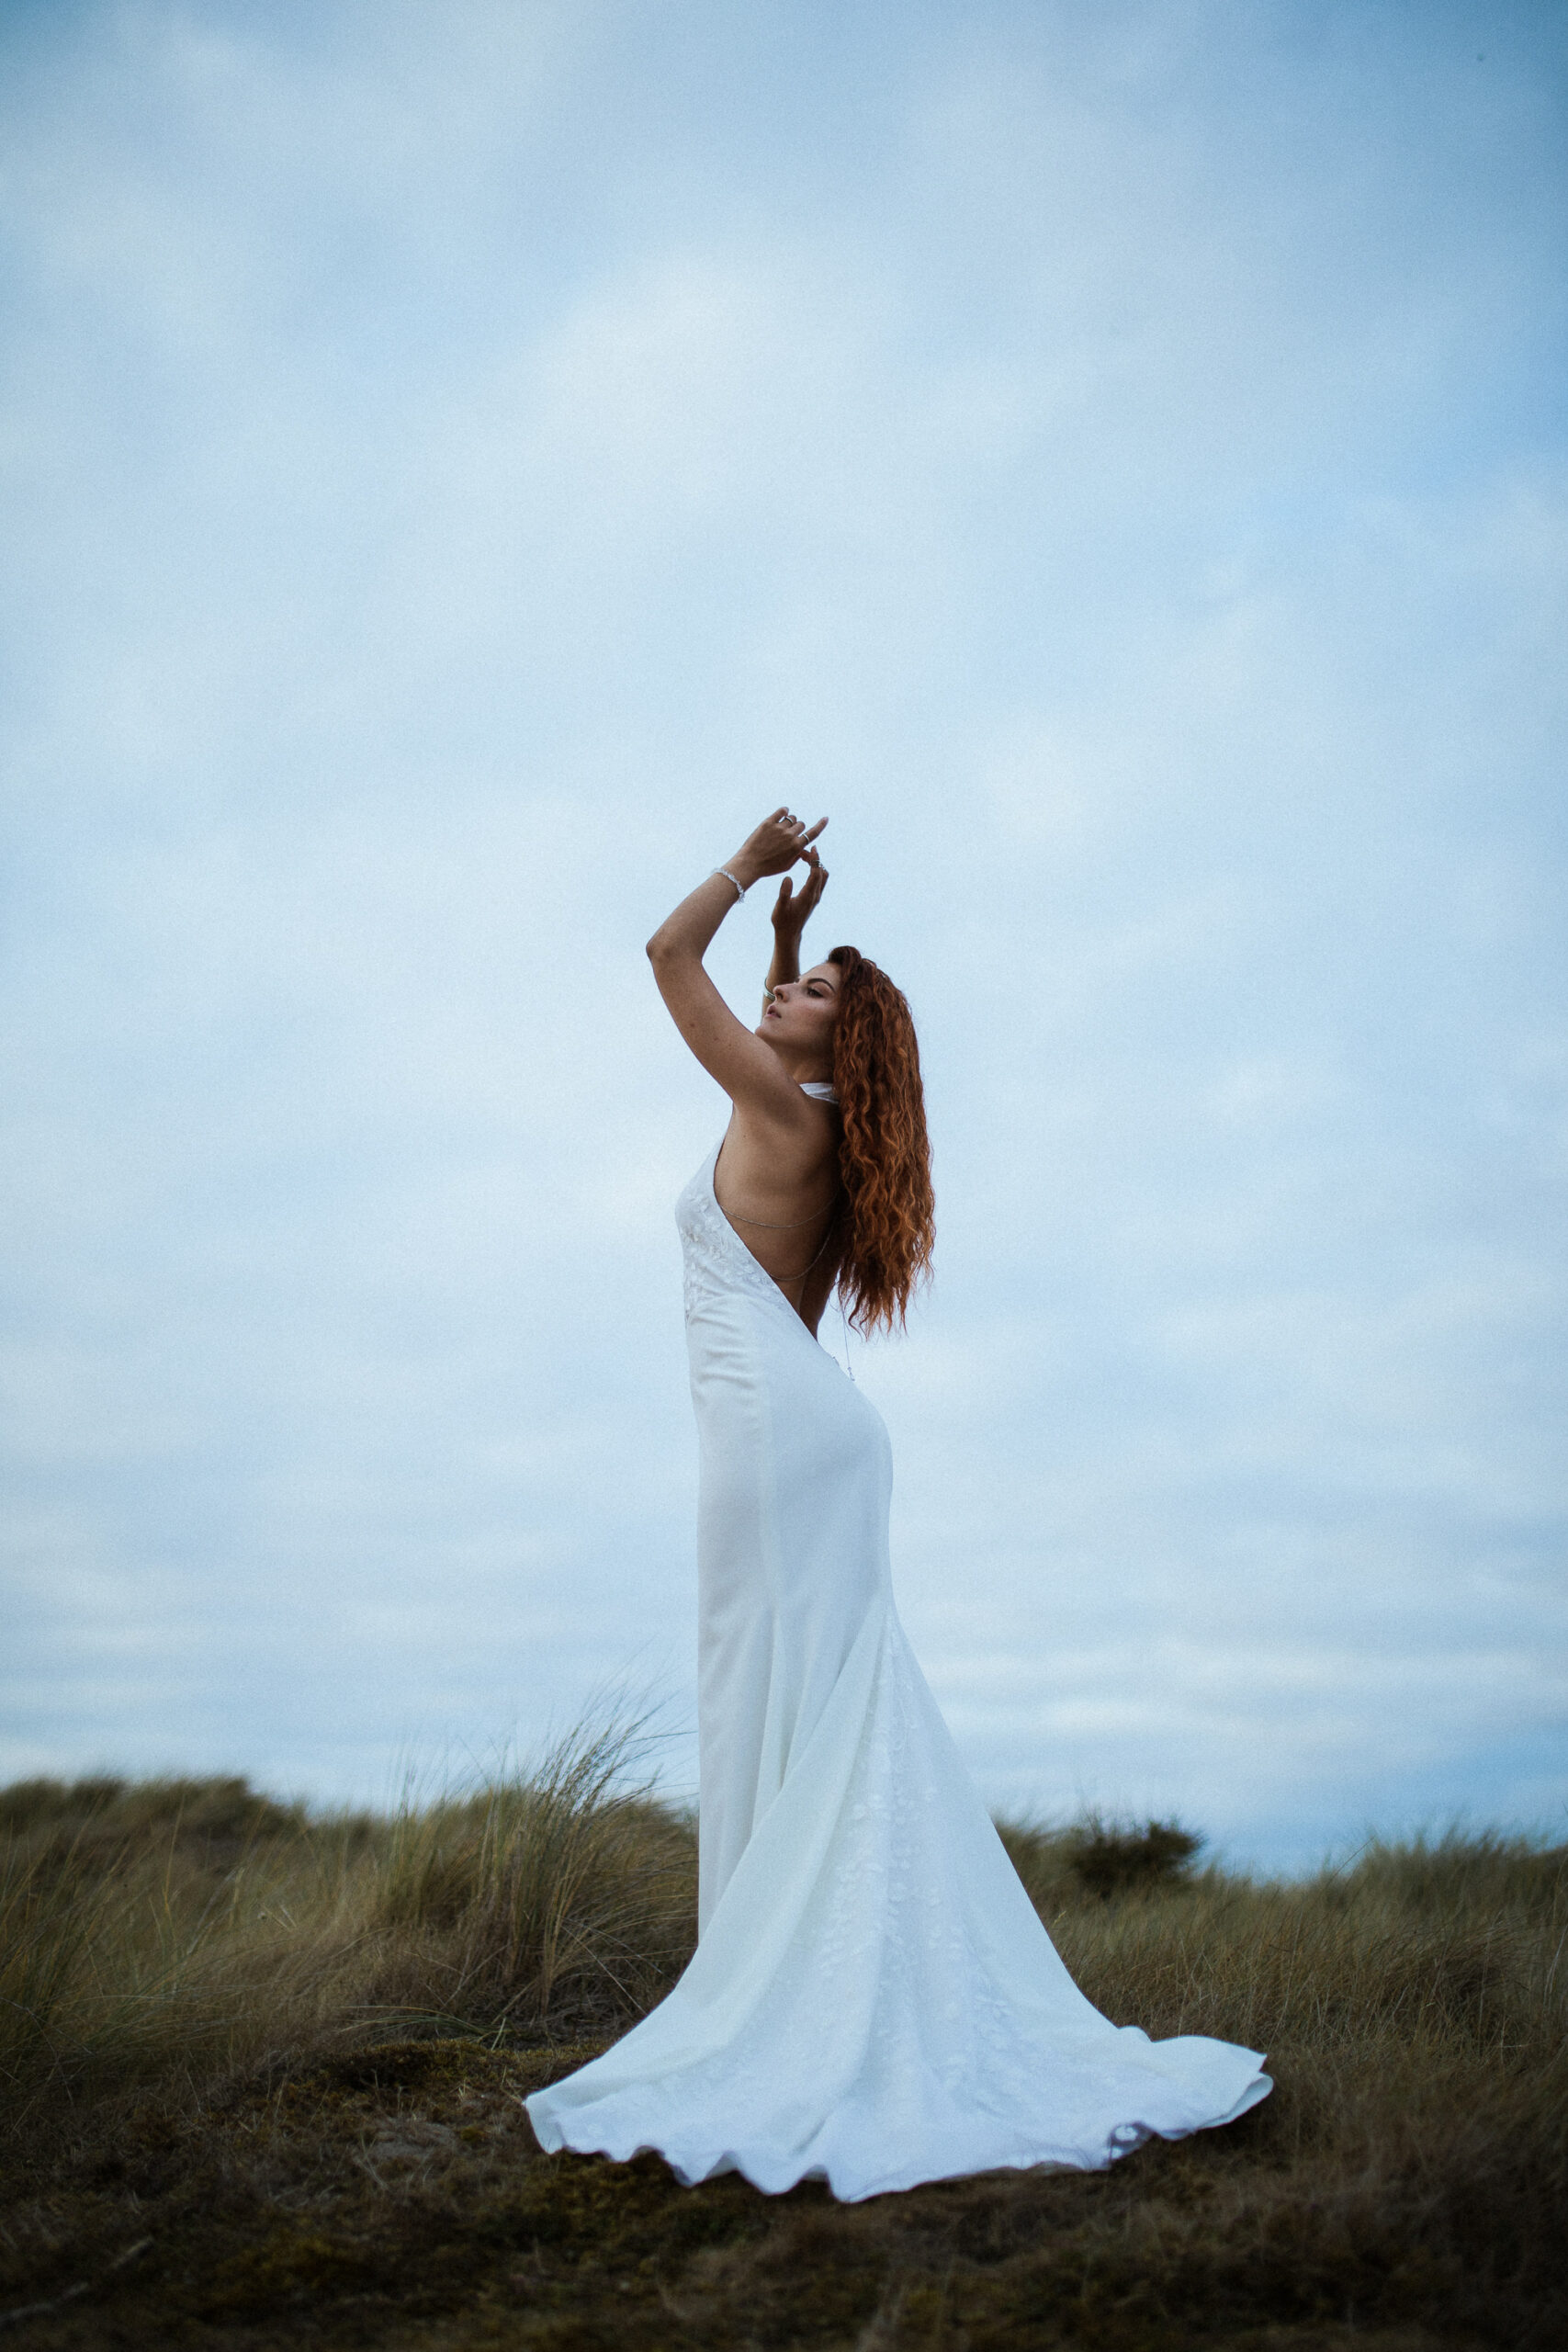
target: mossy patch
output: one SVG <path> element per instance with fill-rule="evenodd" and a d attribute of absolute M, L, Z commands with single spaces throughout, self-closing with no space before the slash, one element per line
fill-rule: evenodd
<path fill-rule="evenodd" d="M 1221 2345 L 1287 2352 L 1369 2340 L 1348 2312 L 1381 2322 L 1389 2350 L 1472 2340 L 1463 2334 L 1389 2335 L 1386 2323 L 1427 2316 L 1459 2283 L 1454 2264 L 1418 2251 L 1402 2256 L 1375 2233 L 1325 2233 L 1321 2211 L 1236 2199 L 1247 2132 L 1146 2151 L 1107 2175 L 998 2174 L 842 2207 L 817 2183 L 769 2199 L 732 2175 L 688 2190 L 651 2154 L 625 2165 L 538 2150 L 520 2104 L 529 2091 L 586 2062 L 599 2044 L 497 2051 L 476 2040 L 402 2040 L 272 2064 L 186 2116 L 150 2108 L 124 2119 L 115 2146 L 59 2166 L 51 2188 L 49 2245 L 35 2233 L 29 2298 L 14 2271 L 4 2302 L 60 2299 L 13 2331 L 13 2340 L 51 2347 L 244 2346 L 527 2346 L 530 2352 L 719 2352 L 739 2342 L 766 2352 L 858 2346 L 1010 2352 L 1068 2345 L 1090 2352 L 1187 2352 Z M 149 2244 L 133 2264 L 112 2267 L 132 2233 Z"/>

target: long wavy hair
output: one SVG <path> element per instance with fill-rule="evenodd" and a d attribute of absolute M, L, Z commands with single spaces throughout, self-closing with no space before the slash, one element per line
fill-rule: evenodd
<path fill-rule="evenodd" d="M 918 1043 L 907 999 L 880 968 L 852 945 L 833 947 L 827 960 L 840 970 L 839 1009 L 834 1035 L 834 1080 L 842 1123 L 840 1172 L 845 1196 L 838 1283 L 846 1317 L 863 1335 L 903 1326 L 911 1295 L 929 1272 L 934 1238 L 934 1204 Z"/>

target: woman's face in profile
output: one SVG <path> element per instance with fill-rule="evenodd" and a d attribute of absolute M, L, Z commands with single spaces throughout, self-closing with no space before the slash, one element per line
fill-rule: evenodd
<path fill-rule="evenodd" d="M 796 979 L 777 985 L 756 1032 L 778 1050 L 819 1058 L 828 1069 L 831 1067 L 833 1033 L 838 1016 L 840 976 L 836 966 L 825 964 L 814 967 Z"/>

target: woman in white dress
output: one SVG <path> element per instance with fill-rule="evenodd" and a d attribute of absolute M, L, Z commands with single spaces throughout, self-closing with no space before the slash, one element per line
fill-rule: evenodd
<path fill-rule="evenodd" d="M 679 905 L 649 944 L 657 983 L 683 1038 L 733 1104 L 728 1128 L 677 1204 L 699 1451 L 700 1943 L 670 1996 L 599 2059 L 526 2101 L 540 2144 L 624 2158 L 652 2148 L 689 2184 L 733 2168 L 770 2193 L 816 2176 L 845 2200 L 1001 2166 L 1102 2167 L 1151 2134 L 1172 2138 L 1234 2120 L 1270 2089 L 1259 2053 L 1201 2036 L 1152 2041 L 1101 2016 L 1070 1980 L 964 1771 L 895 1613 L 888 1551 L 891 1454 L 882 1419 L 814 1335 L 834 1286 L 858 1329 L 895 1328 L 931 1255 L 931 1200 L 916 1036 L 905 1000 L 875 966 L 848 947 L 800 976 L 797 942 L 827 880 L 810 828 L 782 808 Z M 755 1032 L 732 1015 L 702 964 L 719 924 L 753 882 L 807 865 L 803 888 L 780 888 L 768 1001 Z"/>

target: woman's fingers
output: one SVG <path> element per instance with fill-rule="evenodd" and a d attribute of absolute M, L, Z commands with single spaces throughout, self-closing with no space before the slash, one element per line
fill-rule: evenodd
<path fill-rule="evenodd" d="M 798 933 L 820 901 L 828 878 L 828 874 L 812 851 L 807 876 L 798 890 L 794 888 L 792 877 L 786 876 L 780 888 L 772 915 L 776 928 Z"/>
<path fill-rule="evenodd" d="M 817 860 L 813 852 L 808 873 L 799 891 L 794 891 L 790 877 L 786 876 L 780 889 L 772 918 L 775 929 L 781 935 L 797 939 L 820 899 L 828 878 L 827 871 Z"/>
<path fill-rule="evenodd" d="M 787 808 L 777 812 L 774 820 L 795 836 L 798 849 L 803 853 L 817 838 L 824 829 L 829 820 L 825 817 L 809 826 Z"/>
<path fill-rule="evenodd" d="M 812 864 L 805 884 L 795 902 L 795 918 L 802 927 L 814 910 L 821 897 L 827 877 L 826 870 L 817 862 L 813 854 Z"/>
<path fill-rule="evenodd" d="M 797 859 L 814 866 L 818 855 L 813 845 L 828 821 L 825 818 L 809 826 L 785 805 L 762 820 L 744 846 L 747 856 L 755 859 L 762 875 L 784 873 Z"/>

